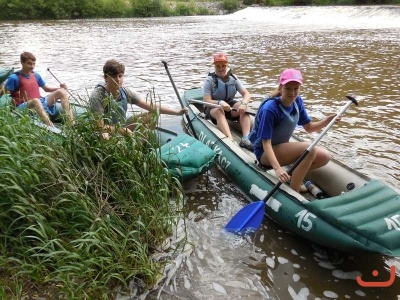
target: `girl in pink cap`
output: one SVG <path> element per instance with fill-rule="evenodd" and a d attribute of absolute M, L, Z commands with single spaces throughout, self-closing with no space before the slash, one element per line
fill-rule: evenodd
<path fill-rule="evenodd" d="M 308 147 L 310 143 L 304 142 L 288 142 L 293 133 L 296 125 L 301 125 L 308 133 L 322 130 L 335 117 L 335 113 L 317 122 L 312 122 L 304 106 L 303 100 L 299 95 L 303 79 L 301 72 L 294 69 L 285 69 L 280 77 L 278 90 L 274 91 L 274 96 L 267 99 L 260 105 L 250 137 L 249 137 L 254 146 L 254 152 L 259 162 L 263 165 L 273 168 L 278 179 L 282 182 L 290 181 L 290 187 L 297 192 L 306 192 L 307 190 L 301 183 L 310 169 L 315 169 L 326 165 L 330 159 L 330 154 L 326 149 L 319 147 L 314 147 L 293 172 L 291 176 L 281 167 L 287 165 L 294 163 Z"/>
<path fill-rule="evenodd" d="M 231 139 L 233 140 L 227 119 L 240 122 L 243 137 L 240 142 L 240 146 L 251 150 L 254 148 L 248 138 L 251 127 L 251 123 L 250 116 L 245 113 L 250 99 L 250 94 L 239 79 L 230 72 L 228 58 L 226 54 L 219 52 L 214 55 L 213 63 L 214 63 L 215 72 L 209 73 L 204 82 L 203 89 L 203 101 L 220 105 L 220 108 L 205 108 L 206 119 L 211 119 L 214 124 L 216 124 L 221 132 Z M 244 99 L 241 101 L 235 100 L 234 98 L 238 91 Z M 234 111 L 230 110 L 233 108 L 237 109 Z"/>

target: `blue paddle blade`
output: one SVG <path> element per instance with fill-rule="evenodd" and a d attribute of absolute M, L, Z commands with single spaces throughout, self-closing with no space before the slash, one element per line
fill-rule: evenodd
<path fill-rule="evenodd" d="M 246 206 L 236 213 L 236 214 L 225 227 L 225 230 L 232 232 L 239 232 L 244 230 L 253 229 L 257 229 L 260 225 L 263 219 L 265 211 L 265 201 L 259 201 L 250 204 Z"/>

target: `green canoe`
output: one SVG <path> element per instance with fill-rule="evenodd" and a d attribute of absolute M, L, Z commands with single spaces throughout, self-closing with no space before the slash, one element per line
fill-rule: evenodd
<path fill-rule="evenodd" d="M 196 177 L 210 169 L 216 162 L 216 153 L 211 149 L 200 142 L 188 134 L 182 133 L 178 134 L 169 130 L 161 128 L 156 128 L 155 133 L 160 142 L 160 146 L 158 150 L 161 158 L 167 166 L 169 173 L 178 178 L 184 182 Z M 57 134 L 62 134 L 62 130 L 57 127 L 50 127 L 33 118 L 33 123 L 38 126 L 45 128 L 47 130 Z M 72 104 L 74 114 L 77 118 L 86 112 L 86 108 L 84 106 L 76 104 Z M 9 95 L 3 95 L 0 99 L 0 108 L 6 108 L 12 104 Z M 59 113 L 63 114 L 63 110 L 60 103 L 57 103 L 57 108 Z"/>
<path fill-rule="evenodd" d="M 400 256 L 400 194 L 380 181 L 371 179 L 333 159 L 325 166 L 307 173 L 306 179 L 311 181 L 324 191 L 326 198 L 322 199 L 316 199 L 310 194 L 300 194 L 293 191 L 287 184 L 283 184 L 277 192 L 266 203 L 266 215 L 292 232 L 318 244 L 345 252 L 364 252 L 379 253 L 391 256 Z M 191 99 L 202 100 L 202 89 L 186 90 L 181 101 L 190 108 L 190 120 L 199 140 L 212 149 L 218 154 L 217 163 L 222 170 L 251 201 L 257 201 L 262 200 L 278 181 L 273 170 L 267 170 L 260 168 L 253 153 L 238 146 L 240 136 L 236 130 L 232 130 L 235 142 L 231 140 L 221 133 L 212 122 L 204 119 L 203 104 L 189 104 Z M 190 126 L 186 126 L 189 132 Z"/>

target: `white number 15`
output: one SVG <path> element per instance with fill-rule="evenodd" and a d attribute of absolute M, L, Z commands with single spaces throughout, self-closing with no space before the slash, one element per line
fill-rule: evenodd
<path fill-rule="evenodd" d="M 316 218 L 316 216 L 306 210 L 302 210 L 295 215 L 295 217 L 298 217 L 297 227 L 300 228 L 301 228 L 306 231 L 310 231 L 312 228 L 312 222 L 310 218 Z"/>

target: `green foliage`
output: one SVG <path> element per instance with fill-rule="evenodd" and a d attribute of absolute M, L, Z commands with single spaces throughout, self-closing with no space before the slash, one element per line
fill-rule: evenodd
<path fill-rule="evenodd" d="M 213 14 L 206 8 L 204 7 L 201 7 L 197 8 L 197 14 L 200 15 L 209 15 Z"/>
<path fill-rule="evenodd" d="M 133 16 L 140 17 L 152 17 L 161 16 L 163 11 L 163 5 L 161 0 L 131 0 L 131 2 L 133 9 Z"/>
<path fill-rule="evenodd" d="M 2 277 L 15 279 L 14 293 L 19 294 L 20 283 L 28 280 L 40 285 L 52 284 L 69 299 L 85 299 L 114 298 L 111 291 L 120 286 L 126 287 L 130 280 L 140 280 L 149 285 L 155 284 L 162 265 L 150 258 L 155 248 L 171 234 L 171 228 L 176 216 L 174 207 L 181 207 L 182 196 L 179 184 L 171 178 L 154 149 L 159 145 L 152 131 L 142 128 L 133 136 L 113 136 L 109 141 L 100 138 L 96 127 L 89 116 L 79 121 L 75 129 L 65 129 L 65 137 L 53 134 L 32 125 L 28 114 L 17 118 L 3 107 L 0 111 L 0 196 L 0 262 L 7 275 Z M 176 195 L 176 203 L 171 203 L 171 194 Z M 0 295 L 6 291 L 0 288 Z"/>
<path fill-rule="evenodd" d="M 223 8 L 229 12 L 233 12 L 237 10 L 238 9 L 240 5 L 238 1 L 239 0 L 224 0 L 222 1 L 223 5 Z"/>
<path fill-rule="evenodd" d="M 177 0 L 173 1 L 159 0 L 68 0 L 61 1 L 55 0 L 33 0 L 29 1 L 21 0 L 0 0 L 0 19 L 4 20 L 17 19 L 62 19 L 95 18 L 142 17 L 162 17 L 174 15 L 207 15 L 211 13 L 206 7 L 199 7 L 195 4 L 204 1 L 186 0 Z M 222 0 L 209 2 L 221 2 L 225 10 L 232 13 L 241 7 L 241 3 L 246 6 L 252 5 L 271 6 L 326 5 L 369 5 L 400 4 L 400 0 L 242 0 Z"/>
<path fill-rule="evenodd" d="M 190 15 L 194 15 L 196 11 L 194 4 L 191 5 L 190 3 L 188 4 L 181 3 L 177 3 L 175 10 L 175 14 L 177 15 L 184 16 Z"/>

